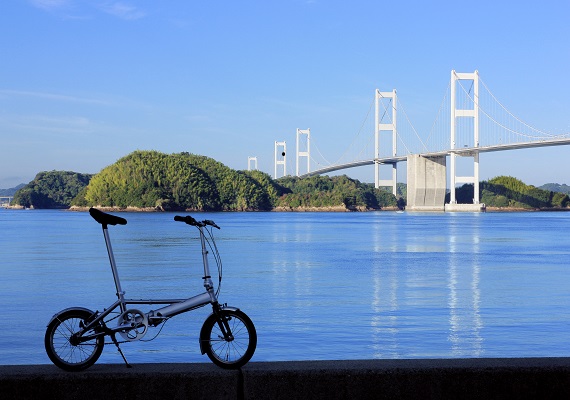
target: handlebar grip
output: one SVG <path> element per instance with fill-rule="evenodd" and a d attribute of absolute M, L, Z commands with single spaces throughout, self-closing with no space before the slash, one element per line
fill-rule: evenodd
<path fill-rule="evenodd" d="M 183 216 L 175 216 L 174 219 L 175 221 L 180 222 L 184 222 L 189 225 L 197 226 L 198 224 L 198 223 L 193 217 L 189 216 L 181 217 Z"/>

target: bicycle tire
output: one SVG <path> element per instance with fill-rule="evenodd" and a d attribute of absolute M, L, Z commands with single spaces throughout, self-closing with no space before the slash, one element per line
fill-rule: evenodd
<path fill-rule="evenodd" d="M 81 371 L 93 365 L 98 359 L 103 351 L 104 343 L 104 336 L 102 335 L 92 340 L 78 344 L 72 344 L 71 339 L 72 335 L 80 329 L 80 323 L 84 323 L 92 316 L 93 312 L 87 309 L 81 308 L 71 308 L 58 313 L 49 323 L 46 330 L 44 344 L 48 356 L 53 363 L 60 368 L 67 371 Z M 92 334 L 94 331 L 88 331 L 87 334 Z"/>
<path fill-rule="evenodd" d="M 206 354 L 214 364 L 225 369 L 236 369 L 246 364 L 251 358 L 255 351 L 257 343 L 257 336 L 255 326 L 249 317 L 243 311 L 226 309 L 221 311 L 221 316 L 228 321 L 233 336 L 233 340 L 229 341 L 225 339 L 218 325 L 218 318 L 213 314 L 206 319 L 203 325 L 200 336 L 202 352 Z"/>

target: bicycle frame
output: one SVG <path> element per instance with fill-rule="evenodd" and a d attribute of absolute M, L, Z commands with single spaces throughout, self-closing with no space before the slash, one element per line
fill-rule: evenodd
<path fill-rule="evenodd" d="M 207 292 L 185 299 L 125 299 L 125 293 L 122 289 L 109 234 L 107 225 L 103 224 L 103 232 L 116 289 L 116 294 L 118 299 L 101 313 L 96 312 L 94 319 L 89 321 L 78 334 L 78 341 L 83 342 L 91 340 L 97 336 L 133 329 L 131 324 L 124 324 L 93 335 L 82 335 L 101 322 L 119 307 L 122 313 L 128 310 L 127 305 L 148 305 L 167 304 L 167 306 L 160 308 L 156 310 L 152 310 L 145 314 L 151 325 L 156 325 L 168 318 L 203 306 L 207 304 L 213 304 L 215 314 L 219 309 L 218 300 L 215 293 L 213 282 L 211 278 L 205 237 L 202 226 L 197 226 L 199 232 L 204 272 L 204 286 Z"/>

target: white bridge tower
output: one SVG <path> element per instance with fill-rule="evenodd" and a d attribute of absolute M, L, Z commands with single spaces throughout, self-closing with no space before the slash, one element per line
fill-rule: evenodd
<path fill-rule="evenodd" d="M 310 173 L 310 129 L 302 130 L 297 128 L 296 135 L 296 176 L 300 176 L 300 171 L 299 166 L 301 157 L 306 157 L 306 173 Z M 306 140 L 302 140 L 301 135 L 306 135 Z M 303 150 L 300 148 L 303 147 Z"/>
<path fill-rule="evenodd" d="M 255 156 L 248 156 L 248 171 L 255 170 L 259 169 L 258 168 L 257 157 Z M 253 169 L 252 166 L 252 162 L 253 164 Z"/>
<path fill-rule="evenodd" d="M 382 92 L 377 89 L 375 93 L 375 157 L 376 161 L 374 166 L 375 170 L 375 186 L 376 188 L 388 186 L 388 187 L 392 187 L 392 192 L 396 197 L 397 191 L 397 163 L 392 163 L 392 178 L 383 180 L 380 179 L 380 165 L 377 160 L 380 156 L 380 133 L 383 131 L 390 131 L 392 134 L 392 149 L 391 156 L 396 156 L 397 150 L 397 99 L 396 90 L 389 92 Z M 382 122 L 383 118 L 390 110 L 391 107 L 391 123 L 386 123 Z M 389 99 L 389 103 L 392 107 L 384 105 L 382 99 Z M 382 104 L 384 111 L 381 118 L 380 116 L 380 105 Z"/>
<path fill-rule="evenodd" d="M 280 142 L 275 140 L 275 145 L 274 162 L 275 168 L 274 179 L 278 179 L 278 166 L 282 165 L 282 169 L 283 173 L 281 177 L 287 175 L 286 160 L 286 142 L 284 141 Z M 278 151 L 281 150 L 281 152 Z"/>
<path fill-rule="evenodd" d="M 450 204 L 457 204 L 455 187 L 457 183 L 472 183 L 474 186 L 474 193 L 473 204 L 479 204 L 479 151 L 475 150 L 469 154 L 460 154 L 464 157 L 472 157 L 474 163 L 473 172 L 473 176 L 457 176 L 456 167 L 456 159 L 459 155 L 453 151 L 457 145 L 457 127 L 459 118 L 473 118 L 473 142 L 471 147 L 479 147 L 479 78 L 478 71 L 471 73 L 457 73 L 454 69 L 451 72 L 451 121 L 450 129 L 451 133 L 450 144 Z M 461 93 L 458 97 L 456 85 L 458 80 L 471 80 L 473 90 L 466 93 Z M 459 106 L 464 108 L 459 109 L 457 103 L 460 98 L 464 99 Z"/>

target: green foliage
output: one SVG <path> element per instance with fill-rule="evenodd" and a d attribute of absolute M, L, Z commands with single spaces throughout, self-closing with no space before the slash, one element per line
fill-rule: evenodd
<path fill-rule="evenodd" d="M 407 199 L 407 184 L 403 183 L 397 183 L 397 194 L 399 198 Z"/>
<path fill-rule="evenodd" d="M 40 209 L 53 208 L 68 208 L 73 200 L 81 190 L 85 188 L 91 179 L 92 175 L 66 171 L 51 171 L 47 172 L 41 172 L 37 174 L 33 181 L 16 192 L 14 196 L 13 204 Z"/>
<path fill-rule="evenodd" d="M 274 185 L 269 177 L 262 173 L 249 173 L 234 170 L 208 157 L 184 153 L 166 155 L 156 151 L 136 151 L 107 167 L 94 177 L 79 202 L 86 205 L 121 207 L 159 208 L 165 210 L 225 210 L 232 211 L 255 210 L 268 210 L 272 208 L 272 199 L 277 198 L 280 194 L 278 185 Z"/>
<path fill-rule="evenodd" d="M 570 200 L 568 194 L 557 192 L 552 192 L 552 196 L 551 203 L 553 207 L 564 208 L 568 207 Z"/>
<path fill-rule="evenodd" d="M 278 179 L 276 182 L 286 189 L 288 189 L 288 193 L 284 192 L 282 196 L 278 199 L 277 206 L 294 208 L 303 207 L 335 207 L 342 206 L 349 209 L 380 209 L 383 207 L 394 206 L 398 206 L 398 200 L 390 193 L 380 190 L 375 189 L 373 185 L 364 183 L 350 178 L 345 175 L 332 177 L 324 176 L 314 176 L 302 179 L 288 176 Z"/>
<path fill-rule="evenodd" d="M 555 207 L 564 208 L 568 206 L 570 199 L 566 194 L 554 192 L 537 188 L 531 185 L 527 185 L 515 178 L 506 176 L 500 176 L 487 181 L 480 182 L 481 197 L 480 202 L 492 207 L 499 207 L 504 208 L 508 207 L 534 209 L 535 208 L 551 208 Z M 456 189 L 456 198 L 459 203 L 471 203 L 473 198 L 474 192 L 473 185 L 468 184 Z"/>
<path fill-rule="evenodd" d="M 236 171 L 213 159 L 204 156 L 194 155 L 187 153 L 182 153 L 181 156 L 186 157 L 187 161 L 200 168 L 211 178 L 217 189 L 222 210 L 234 211 L 255 210 L 268 210 L 272 208 L 270 197 L 268 193 L 268 188 L 244 171 Z"/>
<path fill-rule="evenodd" d="M 258 170 L 254 170 L 252 171 L 245 171 L 245 174 L 255 181 L 259 185 L 264 188 L 268 196 L 268 199 L 272 208 L 276 206 L 280 197 L 287 193 L 291 193 L 291 190 L 280 185 L 267 174 Z"/>
<path fill-rule="evenodd" d="M 105 168 L 92 179 L 84 195 L 85 203 L 91 206 L 130 207 L 173 209 L 215 210 L 219 208 L 219 199 L 215 186 L 205 172 L 188 162 L 183 155 L 167 155 L 154 151 L 136 151 Z"/>

